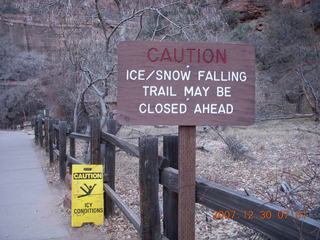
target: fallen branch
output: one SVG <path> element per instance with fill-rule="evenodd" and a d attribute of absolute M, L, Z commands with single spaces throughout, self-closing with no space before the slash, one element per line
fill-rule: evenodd
<path fill-rule="evenodd" d="M 234 138 L 230 137 L 224 137 L 217 129 L 217 127 L 209 126 L 209 128 L 213 130 L 222 140 L 226 145 L 228 147 L 228 151 L 232 156 L 234 160 L 238 160 L 242 158 L 243 157 L 249 160 L 256 160 L 255 158 L 247 154 L 248 150 L 244 147 L 240 141 Z"/>
<path fill-rule="evenodd" d="M 283 182 L 280 186 L 280 190 L 284 192 L 286 196 L 286 197 L 289 201 L 289 202 L 293 204 L 296 209 L 300 210 L 304 210 L 305 208 L 303 204 L 295 197 L 292 191 L 292 190 L 288 184 L 289 183 Z"/>
<path fill-rule="evenodd" d="M 256 123 L 266 121 L 276 120 L 289 119 L 306 118 L 311 118 L 316 116 L 316 114 L 312 113 L 309 113 L 305 114 L 298 114 L 286 115 L 274 116 L 266 118 L 257 118 L 255 121 Z"/>
<path fill-rule="evenodd" d="M 320 135 L 320 132 L 312 131 L 311 130 L 296 128 L 298 129 L 292 129 L 298 131 L 306 132 L 318 135 Z"/>
<path fill-rule="evenodd" d="M 212 153 L 210 151 L 203 146 L 199 146 L 197 147 L 196 148 L 196 149 L 207 153 Z"/>

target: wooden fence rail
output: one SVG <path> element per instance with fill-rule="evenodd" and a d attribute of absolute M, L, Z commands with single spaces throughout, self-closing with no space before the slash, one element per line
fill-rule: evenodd
<path fill-rule="evenodd" d="M 34 119 L 26 119 L 24 120 L 23 120 L 17 123 L 18 122 L 10 123 L 0 123 L 0 129 L 6 130 L 13 129 L 11 130 L 23 129 L 27 127 L 35 128 L 34 127 Z"/>
<path fill-rule="evenodd" d="M 178 177 L 179 173 L 178 166 L 178 136 L 164 136 L 163 143 L 163 156 L 158 156 L 158 138 L 144 136 L 139 138 L 139 146 L 134 145 L 114 135 L 116 131 L 116 122 L 108 119 L 108 132 L 100 131 L 99 119 L 95 118 L 91 119 L 91 131 L 90 135 L 73 132 L 73 128 L 64 121 L 60 121 L 48 117 L 38 116 L 35 120 L 34 128 L 35 134 L 35 142 L 49 151 L 49 160 L 52 164 L 55 155 L 59 160 L 60 179 L 64 179 L 68 168 L 73 164 L 84 164 L 84 162 L 77 160 L 75 154 L 76 144 L 75 139 L 90 141 L 90 164 L 104 164 L 105 216 L 110 218 L 114 213 L 114 204 L 118 207 L 133 225 L 143 240 L 156 239 L 178 239 Z M 254 197 L 245 195 L 202 178 L 196 178 L 196 202 L 216 211 L 223 211 L 228 214 L 230 218 L 244 225 L 263 233 L 273 239 L 320 239 L 320 222 L 310 218 L 302 216 L 299 212 L 290 210 L 265 202 Z M 115 191 L 115 170 L 116 156 L 115 151 L 116 147 L 139 159 L 140 217 L 135 214 L 125 203 Z M 161 234 L 158 192 L 159 184 L 163 184 L 163 235 Z M 269 214 L 267 218 L 262 218 L 262 213 Z M 104 155 L 101 154 L 101 146 L 105 148 Z M 69 154 L 65 151 L 69 142 Z"/>

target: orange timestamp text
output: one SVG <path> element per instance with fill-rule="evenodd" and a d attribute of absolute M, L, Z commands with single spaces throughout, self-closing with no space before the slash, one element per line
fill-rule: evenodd
<path fill-rule="evenodd" d="M 290 215 L 290 217 L 294 217 L 296 219 L 302 219 L 307 217 L 307 215 L 306 211 L 302 210 L 291 211 L 287 210 L 279 210 L 275 211 L 267 210 L 258 210 L 260 211 L 248 210 L 239 211 L 233 210 L 213 210 L 212 213 L 212 217 L 210 217 L 214 220 L 227 219 L 233 219 L 242 218 L 250 220 L 251 219 L 266 219 L 266 220 L 274 218 L 281 219 L 287 219 Z"/>

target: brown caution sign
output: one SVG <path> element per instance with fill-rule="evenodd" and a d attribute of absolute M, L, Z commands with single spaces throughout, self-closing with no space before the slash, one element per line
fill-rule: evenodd
<path fill-rule="evenodd" d="M 118 83 L 118 100 L 117 119 L 124 125 L 197 125 L 249 125 L 254 122 L 255 102 L 255 52 L 253 47 L 245 44 L 200 43 L 190 42 L 155 42 L 121 42 L 119 46 L 118 67 L 119 76 Z"/>
<path fill-rule="evenodd" d="M 81 227 L 83 223 L 93 223 L 96 225 L 102 225 L 104 221 L 104 213 L 103 190 L 103 165 L 72 165 L 72 227 Z"/>

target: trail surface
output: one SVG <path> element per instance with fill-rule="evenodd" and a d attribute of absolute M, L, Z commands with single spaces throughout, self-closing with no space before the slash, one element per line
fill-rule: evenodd
<path fill-rule="evenodd" d="M 68 228 L 63 222 L 57 212 L 57 202 L 55 196 L 50 190 L 40 165 L 40 162 L 32 146 L 33 137 L 22 132 L 8 131 L 0 131 L 0 239 L 5 240 L 55 240 L 70 239 L 69 235 Z"/>

